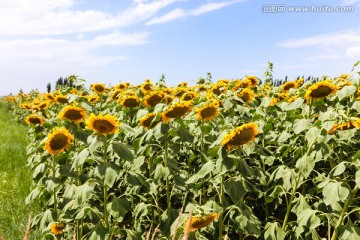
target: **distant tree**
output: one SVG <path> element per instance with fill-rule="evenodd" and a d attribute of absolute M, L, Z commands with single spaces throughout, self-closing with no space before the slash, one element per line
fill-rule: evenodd
<path fill-rule="evenodd" d="M 47 86 L 47 92 L 50 93 L 51 91 L 51 83 L 48 83 Z"/>
<path fill-rule="evenodd" d="M 289 81 L 288 80 L 288 76 L 286 74 L 285 78 L 285 82 Z"/>
<path fill-rule="evenodd" d="M 56 88 L 58 88 L 63 85 L 64 85 L 63 80 L 63 78 L 61 77 L 57 80 L 56 84 Z"/>
<path fill-rule="evenodd" d="M 65 77 L 63 80 L 63 85 L 69 85 L 69 82 L 67 78 Z"/>

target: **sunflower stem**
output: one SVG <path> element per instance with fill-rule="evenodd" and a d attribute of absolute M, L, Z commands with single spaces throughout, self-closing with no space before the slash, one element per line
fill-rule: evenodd
<path fill-rule="evenodd" d="M 204 152 L 204 135 L 203 130 L 204 122 L 205 121 L 201 120 L 201 127 L 200 125 L 201 133 L 200 140 L 201 140 L 200 142 L 201 146 L 200 144 L 201 158 L 202 162 L 204 163 L 205 160 L 203 156 Z"/>
<path fill-rule="evenodd" d="M 338 236 L 338 228 L 342 225 L 347 211 L 353 199 L 353 198 L 356 194 L 358 190 L 358 185 L 355 185 L 354 189 L 351 191 L 350 195 L 345 203 L 344 208 L 342 210 L 341 214 L 337 223 L 335 227 L 334 226 L 334 231 L 331 240 L 336 240 Z"/>
<path fill-rule="evenodd" d="M 289 216 L 291 211 L 292 205 L 292 203 L 294 199 L 298 186 L 299 183 L 301 178 L 301 174 L 299 171 L 299 174 L 297 178 L 294 186 L 293 187 L 290 198 L 288 202 L 286 214 L 284 220 L 282 227 L 282 228 L 284 231 L 287 225 Z"/>
<path fill-rule="evenodd" d="M 311 118 L 312 106 L 313 101 L 311 98 L 309 101 L 309 114 L 308 118 L 310 119 Z"/>
<path fill-rule="evenodd" d="M 108 191 L 104 178 L 104 185 L 103 183 L 104 190 L 103 188 L 104 194 L 104 202 L 103 200 L 104 208 L 104 223 L 106 228 L 110 227 L 109 226 L 108 217 L 107 205 L 108 201 Z M 107 148 L 107 142 L 105 137 L 103 147 L 104 147 L 103 152 L 103 157 L 106 168 L 108 163 Z"/>
<path fill-rule="evenodd" d="M 220 204 L 223 209 L 224 207 L 224 175 L 221 175 L 220 190 Z M 219 235 L 218 240 L 222 240 L 223 236 L 223 221 L 224 217 L 223 216 L 223 212 L 222 212 L 219 217 Z"/>
<path fill-rule="evenodd" d="M 55 158 L 53 154 L 52 159 L 52 167 L 53 181 L 55 184 L 56 174 L 56 167 Z M 54 205 L 54 210 L 56 214 L 57 212 L 57 196 L 55 187 L 53 191 Z"/>
<path fill-rule="evenodd" d="M 167 207 L 169 207 L 171 202 L 170 189 L 169 180 L 169 176 L 167 176 L 166 179 L 166 195 L 167 203 Z M 168 168 L 168 143 L 167 134 L 165 137 L 165 167 Z"/>

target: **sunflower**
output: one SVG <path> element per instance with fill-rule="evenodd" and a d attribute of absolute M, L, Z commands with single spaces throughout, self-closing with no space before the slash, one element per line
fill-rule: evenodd
<path fill-rule="evenodd" d="M 166 104 L 170 104 L 174 99 L 174 97 L 169 95 L 166 95 L 164 98 L 164 100 Z"/>
<path fill-rule="evenodd" d="M 205 227 L 212 223 L 220 214 L 219 213 L 216 213 L 201 217 L 192 217 L 191 220 L 190 225 L 188 229 L 188 232 L 191 232 L 197 230 L 197 229 Z M 189 217 L 184 223 L 185 224 L 183 226 L 186 231 L 188 223 L 189 221 Z"/>
<path fill-rule="evenodd" d="M 117 85 L 116 84 L 116 88 L 120 90 L 124 90 L 128 88 L 129 84 L 130 83 L 121 83 Z"/>
<path fill-rule="evenodd" d="M 199 96 L 196 92 L 190 91 L 185 93 L 184 93 L 181 98 L 181 100 L 186 101 L 191 101 L 199 97 Z"/>
<path fill-rule="evenodd" d="M 120 125 L 120 122 L 116 120 L 115 116 L 105 115 L 103 116 L 101 113 L 97 116 L 92 113 L 86 122 L 86 128 L 94 131 L 96 135 L 97 134 L 103 135 L 112 134 L 113 134 L 117 132 Z"/>
<path fill-rule="evenodd" d="M 140 98 L 134 95 L 128 95 L 124 96 L 120 101 L 120 104 L 124 107 L 130 108 L 134 108 L 140 105 L 141 101 Z"/>
<path fill-rule="evenodd" d="M 185 93 L 189 90 L 188 89 L 183 87 L 177 87 L 174 92 L 174 96 L 176 97 L 180 97 L 179 98 Z"/>
<path fill-rule="evenodd" d="M 30 115 L 26 117 L 25 121 L 28 125 L 32 126 L 39 125 L 43 125 L 41 124 L 45 123 L 45 121 L 42 117 L 35 115 Z"/>
<path fill-rule="evenodd" d="M 118 89 L 117 89 L 111 94 L 110 99 L 113 100 L 118 100 L 119 97 L 122 92 L 122 90 Z"/>
<path fill-rule="evenodd" d="M 60 111 L 59 116 L 60 119 L 67 119 L 72 121 L 75 123 L 77 123 L 83 121 L 87 116 L 85 111 L 83 108 L 72 106 L 66 106 Z"/>
<path fill-rule="evenodd" d="M 145 98 L 145 106 L 150 107 L 154 107 L 159 103 L 161 102 L 164 97 L 165 96 L 163 92 L 159 92 L 155 91 L 156 92 L 149 93 Z"/>
<path fill-rule="evenodd" d="M 248 88 L 246 88 L 244 89 L 236 95 L 240 98 L 246 103 L 248 103 L 254 100 L 254 96 L 255 96 L 254 92 L 250 89 Z"/>
<path fill-rule="evenodd" d="M 51 233 L 56 234 L 54 235 L 58 235 L 62 234 L 62 230 L 65 228 L 65 224 L 63 223 L 52 223 L 51 226 L 51 230 L 50 228 Z"/>
<path fill-rule="evenodd" d="M 225 83 L 219 82 L 221 83 L 218 83 L 214 85 L 213 86 L 208 92 L 209 92 L 218 96 L 226 91 L 228 87 L 229 86 Z"/>
<path fill-rule="evenodd" d="M 46 142 L 45 140 L 45 145 L 43 148 L 45 151 L 46 149 L 49 154 L 57 154 L 61 153 L 70 147 L 71 143 L 71 142 L 74 138 L 66 129 L 62 127 L 63 128 L 56 127 L 48 136 Z"/>
<path fill-rule="evenodd" d="M 153 121 L 156 116 L 156 114 L 154 113 L 150 113 L 140 119 L 140 125 L 144 127 L 145 128 L 150 129 L 156 126 L 156 124 L 160 122 L 160 120 L 158 121 Z"/>
<path fill-rule="evenodd" d="M 342 74 L 339 78 L 339 80 L 343 80 L 347 79 L 350 75 L 348 74 Z"/>
<path fill-rule="evenodd" d="M 287 82 L 285 83 L 281 86 L 282 92 L 286 92 L 290 90 L 288 89 L 294 88 L 298 88 L 298 82 L 294 81 L 290 81 L 292 82 Z"/>
<path fill-rule="evenodd" d="M 255 87 L 256 86 L 258 85 L 259 81 L 257 77 L 255 76 L 246 76 L 245 80 L 250 80 L 251 82 L 251 86 Z"/>
<path fill-rule="evenodd" d="M 206 103 L 203 107 L 201 107 L 196 110 L 197 118 L 200 122 L 200 120 L 210 121 L 216 117 L 220 112 L 218 108 L 219 108 L 219 102 L 215 101 L 214 101 Z"/>
<path fill-rule="evenodd" d="M 53 102 L 51 101 L 55 101 L 55 96 L 54 98 L 53 94 L 49 93 L 45 93 L 44 96 L 47 100 Z"/>
<path fill-rule="evenodd" d="M 55 99 L 56 102 L 66 104 L 64 103 L 68 103 L 68 98 L 66 96 L 59 94 L 61 95 L 56 96 Z"/>
<path fill-rule="evenodd" d="M 19 105 L 21 106 L 20 107 L 25 109 L 29 109 L 30 111 L 31 107 L 30 103 L 23 103 Z"/>
<path fill-rule="evenodd" d="M 346 122 L 336 126 L 336 129 L 339 130 L 348 130 L 360 127 L 360 119 L 359 119 L 355 121 L 352 121 Z"/>
<path fill-rule="evenodd" d="M 106 92 L 106 88 L 104 84 L 100 83 L 94 83 L 96 84 L 91 84 L 90 86 L 93 91 L 99 94 L 102 94 Z"/>
<path fill-rule="evenodd" d="M 91 96 L 87 96 L 87 99 L 89 103 L 94 103 L 98 102 L 100 98 L 99 97 L 98 95 L 89 95 Z"/>
<path fill-rule="evenodd" d="M 229 134 L 225 135 L 222 141 L 221 145 L 223 146 L 227 146 L 228 150 L 231 148 L 235 148 L 254 140 L 255 140 L 255 136 L 259 133 L 257 129 L 258 125 L 255 123 L 251 122 L 251 123 L 244 124 L 229 133 Z"/>
<path fill-rule="evenodd" d="M 250 87 L 252 83 L 251 80 L 247 79 L 243 80 L 240 79 L 235 81 L 235 85 L 232 89 L 233 91 L 237 91 L 240 88 L 246 88 Z"/>
<path fill-rule="evenodd" d="M 172 118 L 178 118 L 184 116 L 192 110 L 191 102 L 187 102 L 189 101 L 185 102 L 178 102 L 169 107 L 161 114 L 163 122 L 168 123 L 171 117 Z"/>
<path fill-rule="evenodd" d="M 154 86 L 152 82 L 151 83 L 150 79 L 146 79 L 144 83 L 144 84 L 141 85 L 141 90 L 144 95 L 145 95 L 149 92 L 153 90 Z"/>
<path fill-rule="evenodd" d="M 308 100 L 315 98 L 315 99 L 320 98 L 324 98 L 332 94 L 336 93 L 337 89 L 335 85 L 330 81 L 332 80 L 326 80 L 324 81 L 315 83 L 306 91 L 305 98 Z"/>

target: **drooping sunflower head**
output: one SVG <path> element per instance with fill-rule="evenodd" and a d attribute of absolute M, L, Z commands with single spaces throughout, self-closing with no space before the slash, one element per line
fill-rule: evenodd
<path fill-rule="evenodd" d="M 87 116 L 85 111 L 83 108 L 72 106 L 66 106 L 60 111 L 59 116 L 60 119 L 67 119 L 76 123 L 80 122 L 86 119 Z"/>
<path fill-rule="evenodd" d="M 61 95 L 58 95 L 55 97 L 55 101 L 58 103 L 62 103 L 63 104 L 68 103 L 68 99 L 67 96 L 63 95 L 59 94 Z"/>
<path fill-rule="evenodd" d="M 252 102 L 254 100 L 255 94 L 251 89 L 247 88 L 243 89 L 242 88 L 241 92 L 240 92 L 236 95 L 240 98 L 246 103 Z"/>
<path fill-rule="evenodd" d="M 258 125 L 255 123 L 251 122 L 251 123 L 244 124 L 229 133 L 229 134 L 225 135 L 223 139 L 221 144 L 222 146 L 226 146 L 228 150 L 232 148 L 236 148 L 248 143 L 251 141 L 255 140 L 255 136 L 259 133 L 257 129 Z"/>
<path fill-rule="evenodd" d="M 185 101 L 187 102 L 181 101 L 183 102 L 178 102 L 169 107 L 161 114 L 163 122 L 168 123 L 172 117 L 173 118 L 175 119 L 186 115 L 187 114 L 192 110 L 191 102 Z"/>
<path fill-rule="evenodd" d="M 123 91 L 119 89 L 115 89 L 117 90 L 113 91 L 110 97 L 111 100 L 118 100 L 118 99 L 120 96 L 122 92 Z"/>
<path fill-rule="evenodd" d="M 107 115 L 102 115 L 101 113 L 97 116 L 92 113 L 86 122 L 86 128 L 94 131 L 95 134 L 104 135 L 112 134 L 117 133 L 120 125 L 119 120 L 118 122 L 115 116 Z"/>
<path fill-rule="evenodd" d="M 218 96 L 225 92 L 228 88 L 228 84 L 221 82 L 220 83 L 214 84 L 210 90 L 209 88 L 209 92 Z"/>
<path fill-rule="evenodd" d="M 42 117 L 35 115 L 32 114 L 32 115 L 27 116 L 25 120 L 25 121 L 28 125 L 33 126 L 41 125 L 45 123 L 45 121 Z"/>
<path fill-rule="evenodd" d="M 325 81 L 315 83 L 306 91 L 305 98 L 308 100 L 313 99 L 324 98 L 328 96 L 337 92 L 337 88 L 336 87 L 332 82 L 331 80 L 323 80 Z"/>
<path fill-rule="evenodd" d="M 53 94 L 49 93 L 47 93 L 43 95 L 45 96 L 44 97 L 49 101 L 55 101 L 55 96 L 54 98 Z"/>
<path fill-rule="evenodd" d="M 188 230 L 188 232 L 191 232 L 196 230 L 200 228 L 203 228 L 211 224 L 220 214 L 218 213 L 214 213 L 209 215 L 201 217 L 192 217 L 190 223 Z M 184 223 L 183 228 L 186 230 L 189 220 L 189 218 L 187 218 Z"/>
<path fill-rule="evenodd" d="M 52 233 L 56 235 L 58 235 L 62 234 L 62 232 L 66 225 L 64 224 L 66 223 L 52 223 L 51 226 L 50 230 L 51 232 Z"/>
<path fill-rule="evenodd" d="M 282 92 L 286 92 L 290 90 L 288 89 L 294 88 L 298 88 L 298 83 L 295 81 L 290 81 L 292 82 L 287 82 L 285 83 L 281 86 Z"/>
<path fill-rule="evenodd" d="M 156 118 L 157 114 L 153 113 L 150 113 L 146 115 L 140 119 L 140 125 L 147 129 L 150 129 L 156 126 L 160 121 L 161 120 L 155 121 L 153 120 Z"/>
<path fill-rule="evenodd" d="M 100 98 L 99 97 L 99 96 L 95 94 L 96 95 L 91 95 L 87 96 L 87 101 L 90 103 L 94 103 L 98 102 Z"/>
<path fill-rule="evenodd" d="M 245 80 L 246 79 L 251 81 L 251 86 L 255 87 L 256 86 L 258 85 L 259 81 L 257 77 L 255 76 L 246 76 Z"/>
<path fill-rule="evenodd" d="M 147 96 L 145 98 L 145 106 L 150 107 L 154 107 L 159 103 L 161 102 L 165 95 L 163 92 L 159 91 L 154 91 L 154 92 L 147 94 Z"/>
<path fill-rule="evenodd" d="M 237 91 L 240 88 L 249 88 L 252 84 L 251 80 L 247 79 L 243 80 L 239 79 L 235 81 L 235 84 L 233 88 L 232 89 L 233 91 Z"/>
<path fill-rule="evenodd" d="M 187 91 L 189 92 L 184 93 L 181 98 L 181 100 L 186 101 L 191 101 L 199 97 L 199 95 L 195 92 L 191 91 Z"/>
<path fill-rule="evenodd" d="M 106 92 L 106 86 L 104 84 L 100 83 L 94 83 L 96 84 L 91 84 L 90 86 L 93 91 L 99 94 L 102 94 Z"/>
<path fill-rule="evenodd" d="M 127 95 L 123 96 L 120 100 L 119 98 L 120 103 L 123 107 L 130 108 L 134 108 L 139 106 L 141 102 L 140 98 L 135 95 Z"/>
<path fill-rule="evenodd" d="M 74 138 L 65 128 L 61 127 L 62 128 L 57 127 L 48 135 L 47 139 L 43 148 L 45 150 L 50 154 L 59 154 L 66 150 L 71 146 L 71 142 Z"/>
<path fill-rule="evenodd" d="M 20 104 L 20 107 L 25 109 L 29 109 L 30 110 L 32 108 L 30 103 L 24 103 Z"/>
<path fill-rule="evenodd" d="M 174 96 L 179 98 L 185 93 L 189 90 L 188 89 L 184 87 L 177 87 L 174 91 Z"/>
<path fill-rule="evenodd" d="M 217 101 L 212 101 L 207 103 L 202 107 L 201 107 L 196 110 L 197 118 L 200 122 L 202 120 L 209 121 L 210 121 L 216 117 L 220 113 L 219 108 L 219 102 Z"/>

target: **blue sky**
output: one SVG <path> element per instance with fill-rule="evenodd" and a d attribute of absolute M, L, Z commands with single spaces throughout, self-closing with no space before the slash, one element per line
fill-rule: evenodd
<path fill-rule="evenodd" d="M 26 0 L 0 0 L 0 78 L 2 85 L 0 95 L 16 93 L 21 89 L 26 92 L 36 88 L 44 92 L 49 81 L 53 85 L 58 78 L 74 74 L 86 80 L 88 84 L 98 82 L 114 85 L 121 80 L 137 84 L 148 78 L 155 82 L 165 73 L 167 85 L 174 85 L 185 80 L 193 85 L 199 77 L 205 77 L 207 72 L 211 72 L 214 80 L 222 78 L 233 79 L 251 75 L 263 76 L 268 61 L 274 62 L 274 77 L 283 79 L 287 74 L 291 80 L 299 75 L 334 76 L 349 72 L 356 61 L 360 59 L 360 0 L 307 1 L 269 0 L 104 0 Z M 292 6 L 313 7 L 353 7 L 353 12 L 289 12 Z M 275 3 L 285 7 L 282 12 L 272 13 L 267 12 Z"/>

